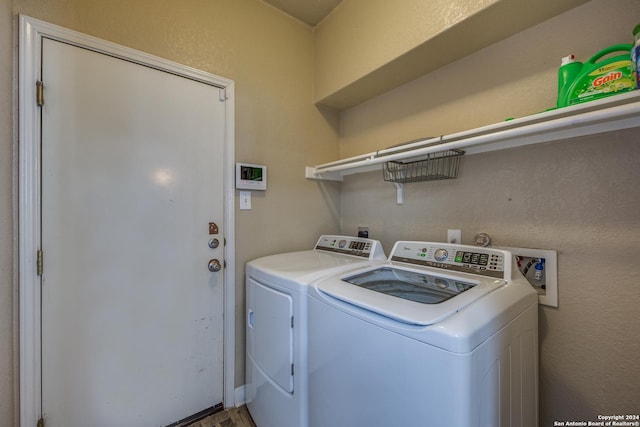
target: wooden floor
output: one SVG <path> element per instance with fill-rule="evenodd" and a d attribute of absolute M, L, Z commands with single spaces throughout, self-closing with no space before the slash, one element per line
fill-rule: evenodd
<path fill-rule="evenodd" d="M 253 421 L 245 405 L 235 408 L 231 408 L 215 414 L 201 420 L 188 425 L 188 427 L 256 427 L 256 425 Z"/>

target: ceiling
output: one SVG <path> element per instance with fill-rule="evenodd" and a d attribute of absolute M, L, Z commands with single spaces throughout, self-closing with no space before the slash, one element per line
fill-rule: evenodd
<path fill-rule="evenodd" d="M 332 10 L 342 2 L 342 0 L 264 0 L 265 2 L 270 4 L 276 8 L 293 17 L 313 27 L 323 20 Z"/>

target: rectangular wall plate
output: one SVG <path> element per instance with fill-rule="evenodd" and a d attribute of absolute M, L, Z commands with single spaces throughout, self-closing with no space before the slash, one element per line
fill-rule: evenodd
<path fill-rule="evenodd" d="M 251 210 L 251 191 L 240 191 L 239 197 L 240 205 L 240 210 Z"/>
<path fill-rule="evenodd" d="M 456 244 L 461 244 L 461 230 L 459 229 L 448 229 L 447 234 L 447 243 Z"/>
<path fill-rule="evenodd" d="M 540 304 L 558 308 L 557 256 L 557 251 L 553 250 L 534 249 L 526 248 L 502 247 L 500 248 L 512 252 L 516 266 L 538 293 Z M 543 269 L 536 274 L 536 265 L 541 259 L 543 264 Z"/>
<path fill-rule="evenodd" d="M 357 228 L 357 236 L 363 238 L 369 238 L 369 227 L 364 226 L 360 226 L 358 227 Z"/>

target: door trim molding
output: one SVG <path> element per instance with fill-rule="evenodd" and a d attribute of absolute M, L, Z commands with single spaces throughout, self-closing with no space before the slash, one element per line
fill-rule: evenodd
<path fill-rule="evenodd" d="M 224 236 L 226 240 L 225 252 L 226 266 L 224 279 L 223 328 L 223 402 L 225 407 L 235 406 L 235 264 L 234 181 L 235 177 L 234 156 L 234 82 L 230 80 L 177 63 L 26 16 L 21 14 L 19 40 L 19 128 L 18 169 L 19 181 L 18 200 L 19 218 L 18 235 L 20 375 L 20 425 L 24 427 L 34 426 L 41 415 L 41 299 L 40 278 L 37 274 L 37 253 L 41 244 L 41 185 L 41 156 L 39 138 L 41 132 L 40 113 L 36 98 L 36 82 L 40 79 L 42 38 L 47 38 L 70 44 L 191 79 L 224 89 L 226 94 L 225 109 L 224 172 Z"/>

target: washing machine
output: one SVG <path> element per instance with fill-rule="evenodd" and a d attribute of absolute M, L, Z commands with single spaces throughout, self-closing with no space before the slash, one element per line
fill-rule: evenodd
<path fill-rule="evenodd" d="M 308 427 L 307 340 L 307 291 L 309 284 L 322 277 L 368 265 L 383 263 L 387 260 L 380 243 L 375 240 L 346 236 L 324 235 L 319 238 L 313 249 L 304 251 L 286 253 L 263 257 L 247 263 L 246 270 L 246 402 L 250 413 L 258 427 Z"/>
<path fill-rule="evenodd" d="M 309 419 L 311 427 L 345 426 L 354 427 L 398 426 L 427 427 L 537 427 L 538 417 L 538 300 L 536 292 L 512 265 L 512 255 L 504 250 L 438 243 L 402 241 L 395 243 L 387 263 L 331 275 L 313 284 L 308 293 L 308 321 Z"/>

